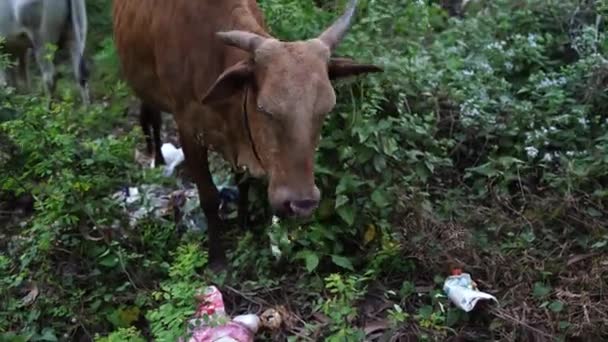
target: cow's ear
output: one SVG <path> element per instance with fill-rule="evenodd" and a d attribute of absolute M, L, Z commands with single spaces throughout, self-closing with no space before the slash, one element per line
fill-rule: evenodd
<path fill-rule="evenodd" d="M 223 101 L 228 99 L 237 92 L 243 88 L 246 83 L 251 81 L 253 77 L 254 66 L 252 61 L 247 60 L 239 62 L 225 70 L 216 80 L 202 100 L 202 104 L 210 104 Z"/>
<path fill-rule="evenodd" d="M 377 72 L 383 72 L 383 69 L 375 65 L 371 64 L 365 64 L 359 63 L 349 58 L 336 57 L 332 57 L 329 62 L 328 69 L 329 78 L 332 80 L 353 76 L 361 74 Z"/>

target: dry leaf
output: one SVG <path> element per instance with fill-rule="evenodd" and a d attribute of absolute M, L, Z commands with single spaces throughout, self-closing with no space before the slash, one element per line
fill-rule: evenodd
<path fill-rule="evenodd" d="M 39 290 L 37 286 L 37 285 L 34 284 L 31 288 L 28 294 L 24 297 L 23 296 L 22 302 L 24 306 L 28 306 L 34 303 L 39 294 Z"/>
<path fill-rule="evenodd" d="M 370 242 L 374 240 L 376 236 L 376 229 L 375 225 L 371 224 L 369 224 L 366 229 L 365 233 L 364 234 L 364 238 L 363 242 L 365 246 L 366 245 Z"/>

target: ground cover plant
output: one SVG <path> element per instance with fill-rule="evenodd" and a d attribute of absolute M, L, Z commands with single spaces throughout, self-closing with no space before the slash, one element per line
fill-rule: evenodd
<path fill-rule="evenodd" d="M 194 312 L 194 290 L 213 283 L 224 293 L 228 311 L 234 315 L 276 308 L 284 318 L 280 330 L 260 332 L 259 340 L 318 341 L 468 340 L 473 341 L 600 341 L 608 338 L 608 33 L 608 6 L 605 1 L 547 0 L 443 1 L 361 0 L 354 25 L 337 54 L 383 65 L 384 73 L 337 84 L 338 106 L 326 120 L 317 157 L 317 177 L 324 199 L 312 222 L 266 222 L 245 233 L 234 226 L 228 233 L 230 273 L 215 274 L 206 269 L 205 230 L 183 231 L 172 217 L 144 217 L 133 226 L 111 194 L 134 184 L 159 184 L 177 189 L 190 186 L 188 176 L 180 171 L 172 177 L 163 177 L 160 170 L 141 167 L 134 150 L 144 151 L 143 138 L 132 110 L 138 103 L 120 77 L 110 29 L 110 0 L 88 2 L 91 30 L 88 54 L 92 64 L 93 106 L 83 109 L 70 82 L 59 82 L 59 99 L 50 106 L 39 93 L 23 94 L 0 88 L 0 341 L 146 341 L 172 341 L 185 332 L 185 319 Z M 288 40 L 313 36 L 344 7 L 344 1 L 260 0 L 273 35 Z M 442 291 L 443 280 L 455 266 L 471 274 L 481 289 L 496 296 L 500 304 L 484 305 L 468 314 L 454 307 Z M 251 193 L 256 210 L 264 208 L 263 190 Z M 175 141 L 175 132 L 168 128 L 165 138 Z"/>

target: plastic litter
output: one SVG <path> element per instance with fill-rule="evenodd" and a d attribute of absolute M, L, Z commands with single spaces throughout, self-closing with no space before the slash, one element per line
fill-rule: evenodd
<path fill-rule="evenodd" d="M 184 154 L 182 148 L 176 148 L 173 144 L 169 143 L 164 143 L 161 148 L 161 152 L 164 158 L 166 164 L 164 168 L 163 175 L 167 177 L 172 175 L 176 167 L 182 163 L 185 159 Z"/>
<path fill-rule="evenodd" d="M 198 191 L 194 184 L 184 185 L 179 178 L 174 186 L 169 186 L 154 184 L 128 185 L 111 195 L 112 200 L 118 202 L 129 219 L 129 226 L 133 227 L 143 218 L 167 219 L 175 222 L 178 229 L 190 231 L 206 230 L 207 220 L 200 206 Z M 217 187 L 220 199 L 219 214 L 222 219 L 232 219 L 237 217 L 237 207 L 239 196 L 238 187 L 233 186 L 232 173 L 222 171 L 229 170 L 224 167 L 212 172 L 213 180 Z M 185 160 L 182 148 L 176 148 L 172 143 L 164 143 L 161 149 L 166 165 L 163 170 L 163 175 L 168 177 L 172 175 L 177 167 Z M 139 152 L 136 148 L 135 153 L 135 159 L 143 168 L 154 167 L 154 158 Z M 118 220 L 115 225 L 119 224 Z"/>
<path fill-rule="evenodd" d="M 476 284 L 468 273 L 462 273 L 458 270 L 446 279 L 444 283 L 443 290 L 451 301 L 458 307 L 467 312 L 471 312 L 479 300 L 492 300 L 498 303 L 497 299 L 492 295 L 478 290 Z"/>
<path fill-rule="evenodd" d="M 187 332 L 190 337 L 186 340 L 189 342 L 253 342 L 255 335 L 261 326 L 261 320 L 257 315 L 251 314 L 237 316 L 232 319 L 226 314 L 221 293 L 215 286 L 208 286 L 201 295 L 198 295 L 199 305 L 193 318 L 188 321 L 188 328 Z M 181 342 L 185 340 L 180 339 Z"/>
<path fill-rule="evenodd" d="M 134 227 L 142 219 L 148 217 L 159 219 L 167 219 L 176 222 L 177 228 L 189 231 L 206 230 L 207 220 L 200 206 L 198 192 L 195 187 L 178 190 L 170 187 L 154 184 L 143 184 L 138 186 L 128 186 L 112 195 L 112 199 L 120 204 L 123 210 L 129 216 L 129 226 Z M 222 185 L 218 187 L 220 195 L 220 214 L 222 218 L 236 217 L 239 194 L 237 188 L 227 185 Z"/>

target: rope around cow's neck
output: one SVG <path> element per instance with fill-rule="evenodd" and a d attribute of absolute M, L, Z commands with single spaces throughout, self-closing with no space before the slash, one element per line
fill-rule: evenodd
<path fill-rule="evenodd" d="M 244 93 L 243 110 L 243 118 L 245 126 L 252 148 L 254 154 L 261 168 L 265 170 L 264 166 L 260 157 L 257 151 L 249 123 L 249 116 L 247 108 L 248 97 L 249 87 L 245 87 Z"/>

